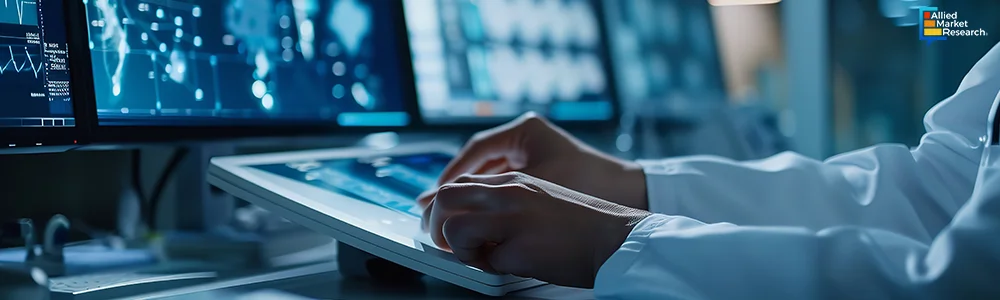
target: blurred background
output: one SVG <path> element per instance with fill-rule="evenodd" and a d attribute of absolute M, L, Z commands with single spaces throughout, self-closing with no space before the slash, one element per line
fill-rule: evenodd
<path fill-rule="evenodd" d="M 615 133 L 595 138 L 609 151 L 628 158 L 648 158 L 696 154 L 714 154 L 742 160 L 755 159 L 790 150 L 818 159 L 878 143 L 917 144 L 923 131 L 922 116 L 933 105 L 952 94 L 973 64 L 1000 40 L 999 0 L 601 0 L 622 109 L 621 123 Z M 130 197 L 133 175 L 127 150 L 23 156 L 0 156 L 0 166 L 14 171 L 0 173 L 5 184 L 0 190 L 5 218 L 21 217 L 46 218 L 56 213 L 66 214 L 93 228 L 113 229 L 120 199 Z M 956 38 L 929 44 L 918 39 L 919 19 L 912 8 L 923 4 L 957 12 L 974 27 L 985 28 L 992 36 Z M 162 172 L 170 152 L 166 150 L 159 154 L 143 155 L 141 185 L 148 189 Z M 164 198 L 177 198 L 176 177 L 168 182 Z M 270 149 L 241 149 L 243 153 Z"/>
<path fill-rule="evenodd" d="M 934 6 L 961 13 L 960 19 L 968 20 L 971 27 L 984 29 L 988 32 L 1000 31 L 1000 19 L 990 16 L 1000 9 L 1000 2 L 985 0 L 938 1 L 922 0 L 847 0 L 825 1 L 714 0 L 709 2 L 723 76 L 711 79 L 723 81 L 727 109 L 735 114 L 716 114 L 700 122 L 701 134 L 714 134 L 722 138 L 696 138 L 674 142 L 686 149 L 681 152 L 718 154 L 744 159 L 762 157 L 783 150 L 793 150 L 815 158 L 821 158 L 879 143 L 900 143 L 915 147 L 923 132 L 922 117 L 929 108 L 953 93 L 966 73 L 982 55 L 1000 40 L 1000 35 L 977 37 L 953 38 L 943 42 L 927 43 L 917 39 L 920 18 L 913 7 Z M 634 1 L 614 1 L 621 6 L 668 6 L 696 1 Z M 727 124 L 744 143 L 742 150 L 733 150 L 732 135 L 719 135 L 732 131 L 716 128 Z M 625 92 L 634 112 L 650 105 Z M 655 19 L 661 28 L 668 26 L 664 19 L 676 16 L 661 9 Z M 626 73 L 619 88 L 626 91 L 636 88 Z M 658 65 L 655 56 L 636 65 Z M 620 45 L 623 34 L 613 31 L 612 39 Z M 628 22 L 639 22 L 644 17 L 632 16 Z M 654 99 L 655 105 L 662 105 L 670 100 Z M 655 11 L 633 7 L 632 11 Z M 704 49 L 693 48 L 688 51 L 712 51 Z M 650 153 L 642 156 L 655 156 L 662 153 Z M 705 103 L 704 95 L 697 95 Z"/>
<path fill-rule="evenodd" d="M 717 30 L 731 105 L 759 104 L 776 114 L 778 131 L 790 141 L 789 148 L 819 158 L 880 143 L 900 143 L 915 147 L 924 131 L 922 118 L 928 109 L 953 93 L 968 70 L 992 47 L 1000 40 L 1000 35 L 949 39 L 943 42 L 927 43 L 917 39 L 920 18 L 910 6 L 938 6 L 945 10 L 960 12 L 960 18 L 969 21 L 971 27 L 984 29 L 988 32 L 1000 31 L 1000 20 L 990 15 L 1000 10 L 1000 2 L 985 0 L 944 1 L 890 0 L 784 1 L 719 1 L 712 8 Z M 744 5 L 750 3 L 769 3 L 756 5 Z"/>

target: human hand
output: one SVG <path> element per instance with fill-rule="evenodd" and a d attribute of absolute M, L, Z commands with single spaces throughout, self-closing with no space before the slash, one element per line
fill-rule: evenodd
<path fill-rule="evenodd" d="M 634 226 L 652 213 L 605 201 L 522 173 L 512 172 L 499 175 L 467 175 L 441 187 L 436 194 L 433 207 L 424 219 L 424 227 L 438 246 L 451 251 L 464 263 L 488 272 L 538 279 L 557 285 L 587 288 L 593 287 L 597 272 L 604 263 L 622 244 Z"/>
<path fill-rule="evenodd" d="M 515 120 L 495 128 L 476 134 L 445 169 L 439 180 L 439 186 L 450 183 L 463 174 L 484 175 L 518 171 L 562 186 L 567 188 L 633 208 L 647 209 L 645 176 L 640 166 L 635 163 L 618 159 L 590 147 L 536 114 L 528 113 Z M 434 191 L 429 191 L 418 198 L 418 203 L 428 211 L 433 204 Z"/>

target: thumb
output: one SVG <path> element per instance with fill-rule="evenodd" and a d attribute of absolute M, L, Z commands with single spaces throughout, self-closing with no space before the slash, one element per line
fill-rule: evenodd
<path fill-rule="evenodd" d="M 488 263 L 493 272 L 500 274 L 509 274 L 522 277 L 534 278 L 538 275 L 533 264 L 534 260 L 530 257 L 533 253 L 530 243 L 525 243 L 523 238 L 510 238 L 492 248 L 489 254 Z"/>

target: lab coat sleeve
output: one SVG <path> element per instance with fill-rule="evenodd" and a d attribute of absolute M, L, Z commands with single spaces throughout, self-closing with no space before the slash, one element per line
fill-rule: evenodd
<path fill-rule="evenodd" d="M 927 131 L 917 148 L 910 149 L 903 145 L 880 145 L 836 156 L 822 162 L 792 153 L 784 153 L 759 161 L 738 162 L 716 157 L 699 156 L 640 162 L 645 170 L 650 210 L 655 213 L 686 216 L 710 223 L 728 222 L 740 225 L 775 226 L 802 226 L 814 230 L 843 225 L 852 225 L 882 229 L 899 233 L 926 242 L 945 226 L 971 194 L 979 158 L 978 139 L 984 135 L 993 98 L 1000 85 L 1000 45 L 995 47 L 970 71 L 955 94 L 930 110 L 923 120 Z"/>
<path fill-rule="evenodd" d="M 956 218 L 930 243 L 924 243 L 899 234 L 877 229 L 858 227 L 836 227 L 816 232 L 800 227 L 743 227 L 725 223 L 705 224 L 686 217 L 655 214 L 639 223 L 621 247 L 599 270 L 595 284 L 595 295 L 600 299 L 983 299 L 995 299 L 1000 292 L 1000 238 L 1000 177 L 993 173 L 989 189 L 977 188 L 971 199 L 957 214 Z"/>

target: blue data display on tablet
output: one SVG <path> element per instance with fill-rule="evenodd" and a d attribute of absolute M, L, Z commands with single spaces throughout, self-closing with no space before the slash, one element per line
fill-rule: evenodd
<path fill-rule="evenodd" d="M 421 217 L 422 211 L 415 199 L 423 192 L 436 187 L 438 177 L 452 157 L 445 154 L 432 153 L 398 156 L 383 156 L 377 157 L 303 161 L 280 164 L 257 165 L 253 168 L 298 181 L 313 186 L 385 207 L 412 216 Z"/>

